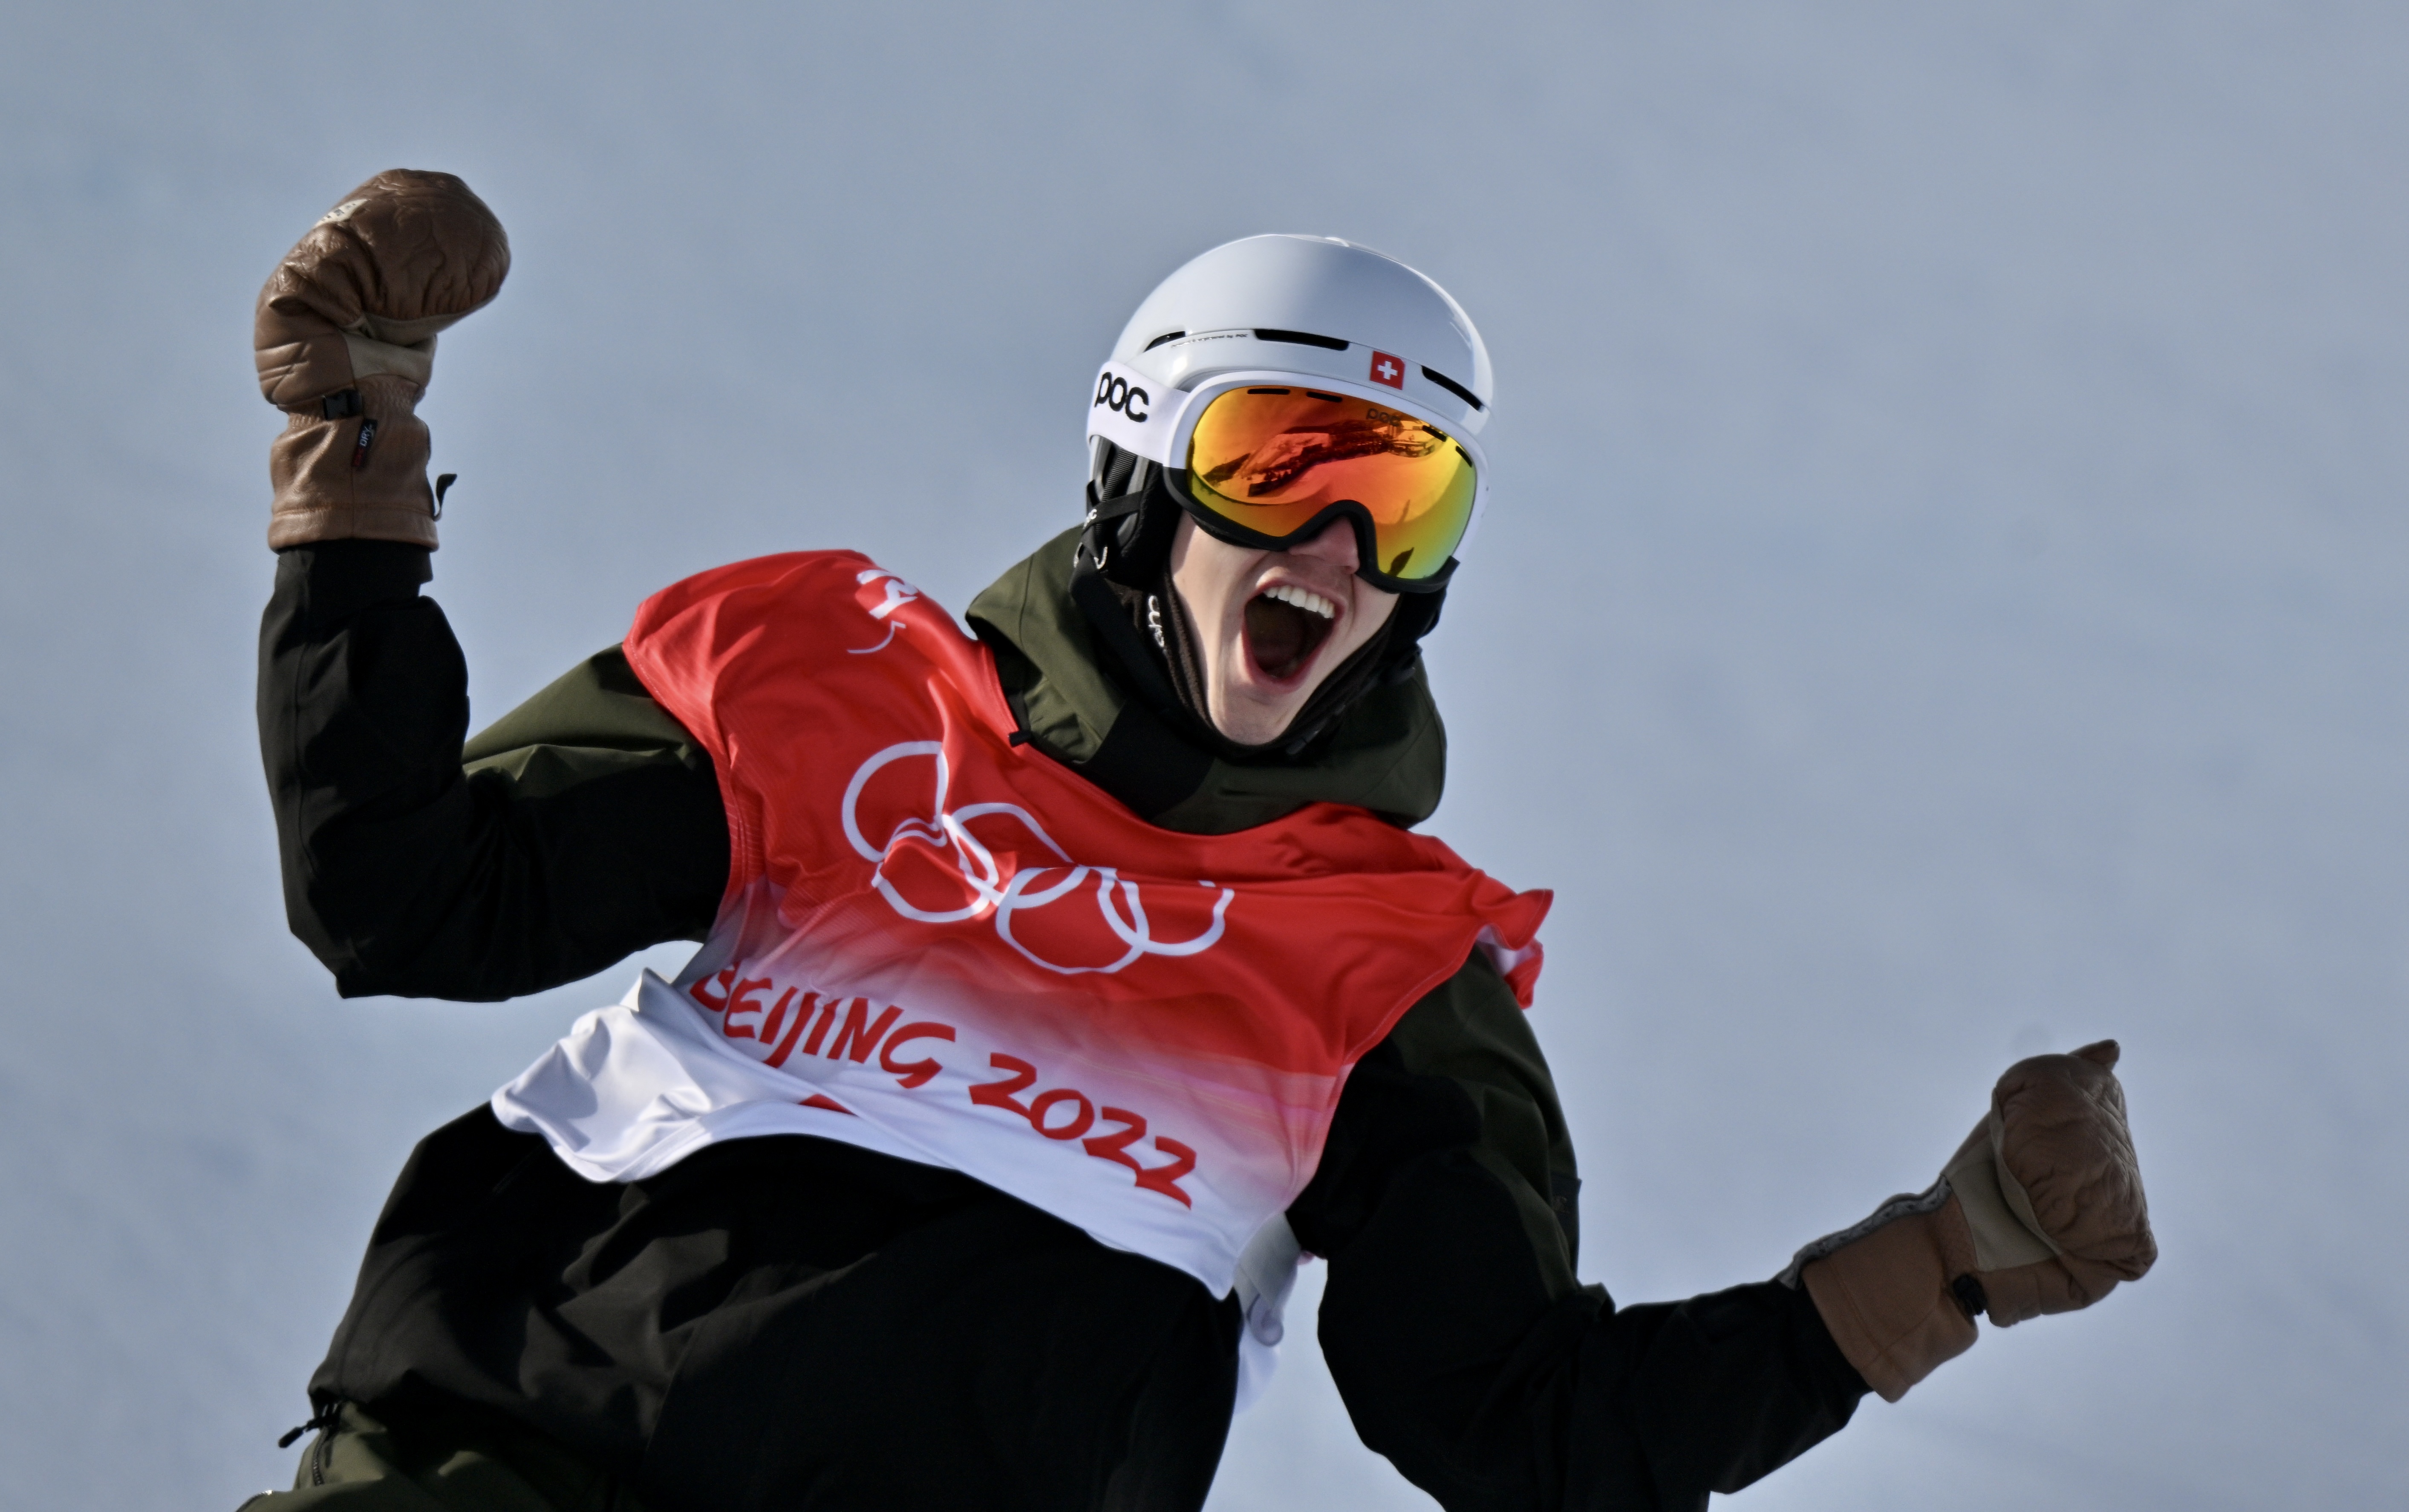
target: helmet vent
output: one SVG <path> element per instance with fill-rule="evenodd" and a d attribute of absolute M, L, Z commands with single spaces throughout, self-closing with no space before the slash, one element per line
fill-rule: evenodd
<path fill-rule="evenodd" d="M 1187 333 L 1183 330 L 1174 330 L 1160 335 L 1150 340 L 1143 350 L 1149 351 L 1167 343 L 1184 338 Z"/>
<path fill-rule="evenodd" d="M 1464 401 L 1477 411 L 1485 410 L 1486 406 L 1472 391 L 1424 365 L 1421 369 L 1425 378 Z"/>
<path fill-rule="evenodd" d="M 1254 334 L 1260 340 L 1305 345 L 1336 351 L 1346 351 L 1350 343 L 1341 339 L 1303 332 L 1278 329 L 1256 328 Z"/>

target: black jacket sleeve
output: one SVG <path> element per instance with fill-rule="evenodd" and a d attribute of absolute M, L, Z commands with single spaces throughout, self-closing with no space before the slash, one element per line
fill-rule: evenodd
<path fill-rule="evenodd" d="M 651 944 L 706 934 L 728 880 L 729 858 L 724 812 L 712 765 L 689 734 L 645 694 L 616 647 L 589 659 L 465 747 L 469 700 L 465 660 L 440 607 L 417 593 L 431 575 L 426 550 L 394 543 L 343 540 L 283 552 L 262 630 L 257 720 L 279 835 L 289 924 L 334 974 L 343 996 L 390 994 L 491 1001 L 576 980 Z"/>
<path fill-rule="evenodd" d="M 1704 1509 L 1709 1492 L 1738 1490 L 1846 1424 L 1866 1386 L 1838 1350 L 1807 1295 L 1767 1281 L 1677 1303 L 1617 1308 L 1603 1288 L 1576 1282 L 1578 1182 L 1566 1133 L 1542 1055 L 1508 988 L 1478 956 L 1453 979 L 1418 1003 L 1350 1076 L 1316 1176 L 1289 1213 L 1301 1244 L 1331 1265 L 1319 1326 L 1323 1351 L 1361 1438 L 1452 1512 L 1496 1508 Z"/>

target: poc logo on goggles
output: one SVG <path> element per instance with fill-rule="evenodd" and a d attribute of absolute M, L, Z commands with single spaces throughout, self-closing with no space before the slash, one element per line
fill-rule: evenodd
<path fill-rule="evenodd" d="M 1126 416 L 1131 421 L 1142 423 L 1149 419 L 1151 399 L 1147 389 L 1132 385 L 1128 379 L 1107 371 L 1100 375 L 1092 408 L 1101 406 Z"/>
<path fill-rule="evenodd" d="M 1102 437 L 1140 456 L 1169 467 L 1168 452 L 1190 397 L 1184 391 L 1141 372 L 1107 362 L 1098 373 L 1089 406 L 1087 433 L 1090 438 Z"/>

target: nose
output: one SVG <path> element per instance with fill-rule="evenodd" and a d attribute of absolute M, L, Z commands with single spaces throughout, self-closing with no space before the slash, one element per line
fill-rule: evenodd
<path fill-rule="evenodd" d="M 1288 554 L 1324 562 L 1351 574 L 1361 565 L 1355 531 L 1350 522 L 1343 518 L 1334 520 L 1320 532 L 1310 539 L 1285 548 Z"/>

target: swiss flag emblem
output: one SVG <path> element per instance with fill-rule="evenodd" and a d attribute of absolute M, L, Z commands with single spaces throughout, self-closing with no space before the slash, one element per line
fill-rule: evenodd
<path fill-rule="evenodd" d="M 1406 367 L 1402 360 L 1389 353 L 1375 351 L 1372 355 L 1369 375 L 1372 381 L 1397 389 L 1403 389 Z"/>

